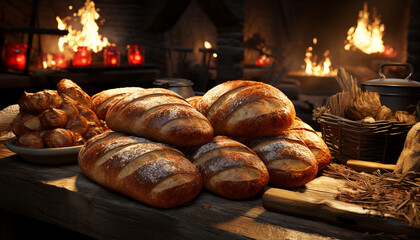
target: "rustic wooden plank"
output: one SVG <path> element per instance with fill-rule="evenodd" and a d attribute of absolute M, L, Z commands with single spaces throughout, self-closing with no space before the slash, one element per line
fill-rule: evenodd
<path fill-rule="evenodd" d="M 344 238 L 351 239 L 360 238 L 364 234 L 324 223 L 281 214 L 264 209 L 261 202 L 261 195 L 247 200 L 237 201 L 225 199 L 204 191 L 200 193 L 198 197 L 186 205 L 171 209 L 159 209 L 150 207 L 117 193 L 104 188 L 94 183 L 81 174 L 79 167 L 75 164 L 57 167 L 32 165 L 23 161 L 16 155 L 0 159 L 0 208 L 44 221 L 99 239 L 138 239 L 140 235 L 142 239 L 161 239 L 170 237 L 172 239 L 276 239 L 319 239 Z"/>

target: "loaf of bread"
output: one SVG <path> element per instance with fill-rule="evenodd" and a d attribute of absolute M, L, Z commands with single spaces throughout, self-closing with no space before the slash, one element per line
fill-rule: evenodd
<path fill-rule="evenodd" d="M 211 192 L 230 199 L 244 199 L 255 195 L 262 191 L 264 187 L 268 184 L 269 177 L 267 169 L 259 157 L 251 150 L 246 146 L 225 136 L 217 136 L 208 143 L 196 148 L 187 155 L 190 160 L 198 169 L 203 179 L 204 188 Z"/>
<path fill-rule="evenodd" d="M 257 138 L 248 143 L 248 145 L 260 158 L 266 165 L 268 170 L 270 179 L 269 184 L 276 187 L 289 188 L 301 187 L 316 177 L 318 169 L 318 165 L 314 156 L 311 151 L 299 137 L 294 133 L 284 131 L 283 133 L 271 136 Z"/>
<path fill-rule="evenodd" d="M 92 104 L 91 97 L 84 91 L 74 82 L 72 80 L 66 79 L 61 79 L 57 85 L 57 90 L 60 95 L 64 94 L 77 101 L 81 104 L 84 105 L 89 108 L 92 108 Z"/>
<path fill-rule="evenodd" d="M 194 108 L 200 112 L 201 112 L 201 107 L 200 107 L 202 96 L 192 96 L 194 97 L 190 97 L 186 99 L 189 104 Z"/>
<path fill-rule="evenodd" d="M 203 114 L 209 119 L 213 126 L 216 135 L 224 135 L 235 138 L 251 138 L 275 134 L 280 132 L 288 128 L 292 124 L 295 117 L 295 111 L 294 106 L 287 96 L 273 86 L 260 82 L 237 80 L 223 83 L 216 86 L 205 93 L 201 100 L 200 107 Z"/>
<path fill-rule="evenodd" d="M 301 120 L 300 118 L 296 117 L 294 123 L 290 126 L 289 130 L 298 134 L 299 138 L 305 143 L 312 152 L 317 160 L 318 166 L 318 171 L 322 170 L 330 163 L 332 158 L 329 148 L 323 140 L 316 132 L 312 127 Z"/>
<path fill-rule="evenodd" d="M 198 171 L 194 166 L 179 150 L 160 143 L 156 143 L 146 139 L 127 135 L 110 131 L 108 131 L 89 139 L 82 148 L 78 157 L 78 163 L 83 173 L 92 180 L 106 187 L 126 195 L 146 204 L 161 208 L 172 208 L 183 204 L 195 198 L 201 190 L 202 186 L 202 181 Z"/>
<path fill-rule="evenodd" d="M 109 108 L 118 101 L 125 96 L 138 90 L 144 88 L 136 87 L 124 87 L 122 88 L 117 88 L 105 90 L 98 93 L 92 96 L 92 109 L 100 119 L 105 120 L 106 115 Z"/>
<path fill-rule="evenodd" d="M 174 92 L 166 89 L 158 88 L 153 88 L 149 89 L 143 89 L 124 97 L 114 104 L 108 111 L 106 118 L 106 123 L 109 128 L 116 131 L 147 138 L 156 141 L 182 147 L 201 145 L 210 141 L 213 137 L 213 129 L 208 119 L 190 105 L 185 99 Z"/>

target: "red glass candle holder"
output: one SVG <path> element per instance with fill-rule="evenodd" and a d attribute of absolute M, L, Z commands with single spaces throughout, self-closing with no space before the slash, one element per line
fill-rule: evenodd
<path fill-rule="evenodd" d="M 107 66 L 117 66 L 119 63 L 119 56 L 118 51 L 116 46 L 106 46 L 104 52 L 104 65 Z"/>
<path fill-rule="evenodd" d="M 3 54 L 3 64 L 8 68 L 18 70 L 25 70 L 26 58 L 27 44 L 6 44 L 4 45 Z"/>
<path fill-rule="evenodd" d="M 271 64 L 271 62 L 270 58 L 266 55 L 258 55 L 255 61 L 255 65 L 259 66 L 263 66 Z"/>
<path fill-rule="evenodd" d="M 72 65 L 76 67 L 90 66 L 91 65 L 92 57 L 90 51 L 88 51 L 86 46 L 79 46 L 77 49 L 77 53 L 76 51 L 73 60 Z"/>
<path fill-rule="evenodd" d="M 54 53 L 52 60 L 52 64 L 54 67 L 61 68 L 66 68 L 68 66 L 68 62 L 65 57 L 63 53 L 56 53 L 55 55 Z"/>
<path fill-rule="evenodd" d="M 144 50 L 144 46 L 142 45 L 127 45 L 127 49 L 128 51 L 127 56 L 128 64 L 131 65 L 140 65 L 144 64 L 145 58 Z"/>

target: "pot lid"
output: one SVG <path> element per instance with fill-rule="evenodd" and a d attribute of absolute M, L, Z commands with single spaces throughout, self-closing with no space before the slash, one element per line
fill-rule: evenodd
<path fill-rule="evenodd" d="M 376 79 L 370 80 L 363 82 L 359 83 L 362 85 L 375 86 L 383 86 L 402 87 L 420 87 L 420 82 L 415 81 L 406 79 L 388 78 L 383 78 L 379 79 Z"/>
<path fill-rule="evenodd" d="M 164 86 L 177 87 L 181 87 L 192 86 L 193 84 L 193 82 L 187 79 L 179 78 L 161 78 L 154 81 L 153 84 L 159 86 Z"/>

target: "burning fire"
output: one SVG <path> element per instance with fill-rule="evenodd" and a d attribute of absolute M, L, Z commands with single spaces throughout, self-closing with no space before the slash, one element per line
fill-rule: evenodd
<path fill-rule="evenodd" d="M 69 33 L 65 36 L 60 37 L 58 44 L 60 51 L 63 52 L 64 50 L 64 46 L 66 45 L 74 51 L 77 51 L 78 46 L 86 46 L 90 50 L 96 53 L 102 50 L 105 46 L 110 45 L 109 41 L 106 37 L 102 37 L 98 32 L 99 28 L 95 21 L 100 17 L 95 7 L 94 1 L 86 0 L 84 7 L 78 10 L 77 15 L 76 13 L 73 15 L 80 17 L 80 22 L 83 27 L 81 31 L 73 29 L 72 25 L 68 25 L 66 22 L 71 19 L 71 17 L 67 17 L 61 20 L 57 15 L 56 19 L 58 23 L 58 29 L 63 30 L 67 29 Z"/>
<path fill-rule="evenodd" d="M 313 54 L 313 47 L 309 46 L 306 51 L 305 58 L 304 60 L 306 64 L 305 71 L 306 74 L 321 76 L 331 75 L 335 74 L 335 69 L 334 71 L 331 67 L 331 61 L 329 57 L 330 51 L 328 50 L 327 49 L 324 53 L 324 61 L 317 64 L 317 56 Z M 313 44 L 316 45 L 317 43 L 317 38 L 313 38 Z"/>
<path fill-rule="evenodd" d="M 359 16 L 357 22 L 357 27 L 352 26 L 347 33 L 347 44 L 344 46 L 345 50 L 349 50 L 352 48 L 357 48 L 367 54 L 378 53 L 383 53 L 386 55 L 392 55 L 393 49 L 389 46 L 385 47 L 382 39 L 384 34 L 385 28 L 384 24 L 381 24 L 380 16 L 376 16 L 376 12 L 375 10 L 372 17 L 373 21 L 370 21 L 367 3 L 365 1 L 363 9 L 359 11 Z M 385 52 L 386 47 L 388 51 Z"/>

